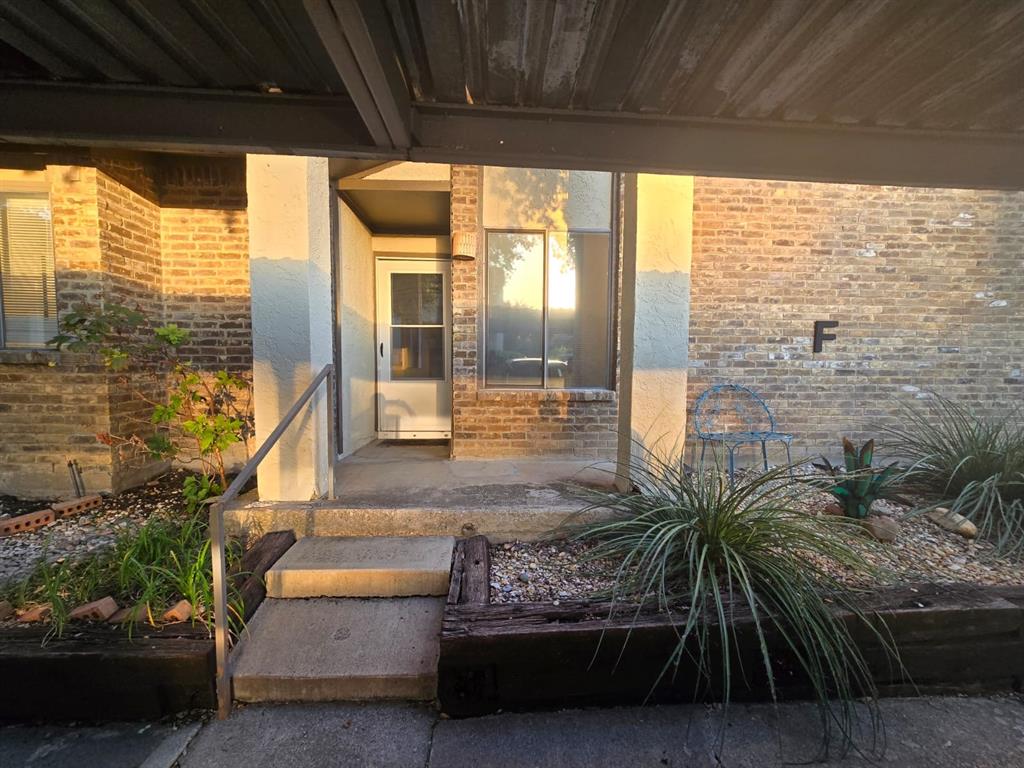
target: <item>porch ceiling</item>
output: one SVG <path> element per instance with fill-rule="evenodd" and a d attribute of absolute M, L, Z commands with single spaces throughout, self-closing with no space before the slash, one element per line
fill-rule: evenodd
<path fill-rule="evenodd" d="M 1024 179 L 1024 0 L 504 0 L 302 0 L 218 0 L 39 0 L 30 4 L 4 0 L 0 13 L 0 137 L 20 141 L 106 142 L 151 147 L 304 152 L 351 156 L 894 183 L 1023 188 Z"/>

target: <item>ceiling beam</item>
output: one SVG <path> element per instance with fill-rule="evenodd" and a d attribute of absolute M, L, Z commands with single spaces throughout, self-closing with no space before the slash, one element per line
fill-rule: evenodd
<path fill-rule="evenodd" d="M 403 157 L 403 153 L 374 146 L 357 111 L 347 98 L 189 89 L 59 84 L 46 82 L 0 81 L 0 141 L 65 145 L 113 146 L 136 149 L 266 153 L 281 152 L 297 154 L 383 158 Z"/>
<path fill-rule="evenodd" d="M 377 18 L 384 11 L 382 6 L 360 3 L 355 0 L 303 0 L 303 4 L 323 45 L 376 144 L 381 147 L 404 148 L 410 146 L 410 103 L 404 80 L 398 68 L 396 56 L 388 32 L 387 17 Z"/>
<path fill-rule="evenodd" d="M 337 181 L 336 186 L 338 190 L 365 191 L 394 191 L 417 192 L 449 192 L 451 188 L 450 182 L 441 180 L 401 179 L 386 179 L 342 178 Z"/>
<path fill-rule="evenodd" d="M 828 127 L 803 124 L 742 120 L 671 118 L 604 112 L 418 104 L 414 128 L 415 147 L 409 153 L 411 160 L 556 168 L 691 174 L 712 176 L 916 186 L 1024 189 L 1024 135 L 958 131 L 931 131 L 895 128 Z"/>
<path fill-rule="evenodd" d="M 373 159 L 647 172 L 834 182 L 975 188 L 1024 189 L 1024 136 L 977 131 L 924 131 L 896 128 L 842 128 L 738 120 L 661 118 L 577 111 L 424 105 L 415 107 L 412 149 L 376 146 L 356 109 L 347 98 L 168 88 L 81 85 L 22 81 L 0 81 L 0 142 L 202 152 L 273 152 Z"/>

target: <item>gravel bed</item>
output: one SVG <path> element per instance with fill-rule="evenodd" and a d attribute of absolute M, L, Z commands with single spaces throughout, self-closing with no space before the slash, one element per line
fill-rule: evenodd
<path fill-rule="evenodd" d="M 181 486 L 186 473 L 182 471 L 173 471 L 144 485 L 104 499 L 102 506 L 79 515 L 61 519 L 38 530 L 0 538 L 0 585 L 23 578 L 45 557 L 49 562 L 59 562 L 84 556 L 111 547 L 120 534 L 138 527 L 153 513 L 172 513 L 182 509 Z M 27 502 L 16 500 L 4 504 L 4 510 L 17 510 L 16 515 L 46 507 L 47 501 Z"/>
<path fill-rule="evenodd" d="M 829 561 L 818 562 L 840 581 L 858 587 L 920 583 L 964 583 L 986 585 L 1024 584 L 1024 565 L 993 557 L 990 544 L 966 539 L 920 516 L 906 517 L 907 507 L 892 502 L 879 501 L 872 511 L 897 519 L 901 528 L 898 538 L 892 544 L 883 544 L 851 531 L 850 541 L 879 572 L 877 579 L 866 578 Z M 618 563 L 607 560 L 585 560 L 593 544 L 560 540 L 543 542 L 515 542 L 491 546 L 491 603 L 544 602 L 588 599 L 608 593 L 614 582 Z M 800 506 L 809 514 L 820 515 L 831 499 L 826 493 L 807 493 Z"/>

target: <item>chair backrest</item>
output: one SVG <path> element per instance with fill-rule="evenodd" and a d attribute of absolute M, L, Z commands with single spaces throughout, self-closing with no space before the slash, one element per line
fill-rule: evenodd
<path fill-rule="evenodd" d="M 704 391 L 696 400 L 694 408 L 694 427 L 698 437 L 706 437 L 712 434 L 743 432 L 761 433 L 775 431 L 776 425 L 772 412 L 761 396 L 748 387 L 736 384 L 724 384 L 713 386 Z"/>

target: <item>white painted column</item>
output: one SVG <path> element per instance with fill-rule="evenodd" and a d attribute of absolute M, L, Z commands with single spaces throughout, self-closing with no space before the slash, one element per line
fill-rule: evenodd
<path fill-rule="evenodd" d="M 254 377 L 255 426 L 257 446 L 272 432 L 315 375 L 332 359 L 330 192 L 327 158 L 268 155 L 247 155 L 247 183 Z M 325 492 L 333 458 L 327 456 L 326 408 L 325 391 L 322 386 L 311 406 L 304 410 L 261 464 L 258 473 L 259 494 L 262 500 L 308 500 Z"/>
<path fill-rule="evenodd" d="M 623 238 L 623 281 L 621 311 L 621 344 L 618 467 L 621 487 L 625 488 L 630 460 L 639 450 L 637 443 L 663 456 L 681 456 L 685 441 L 687 402 L 687 378 L 693 207 L 693 176 L 630 174 L 625 179 Z"/>

